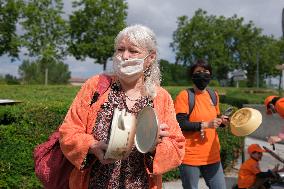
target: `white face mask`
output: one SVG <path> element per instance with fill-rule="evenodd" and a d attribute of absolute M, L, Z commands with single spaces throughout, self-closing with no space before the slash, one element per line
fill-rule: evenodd
<path fill-rule="evenodd" d="M 144 64 L 144 60 L 149 56 L 149 54 L 144 58 L 137 58 L 126 60 L 122 60 L 121 57 L 114 57 L 113 62 L 113 68 L 118 77 L 125 80 L 126 79 L 130 82 L 134 81 L 140 78 L 143 73 Z"/>

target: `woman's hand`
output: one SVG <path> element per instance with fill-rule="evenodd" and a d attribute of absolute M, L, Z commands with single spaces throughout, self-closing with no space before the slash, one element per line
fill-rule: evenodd
<path fill-rule="evenodd" d="M 280 137 L 276 136 L 272 136 L 268 137 L 268 143 L 273 144 L 277 143 L 278 142 L 282 141 L 282 139 Z"/>
<path fill-rule="evenodd" d="M 279 171 L 279 166 L 281 165 L 277 164 L 275 166 L 271 171 L 275 173 Z"/>
<path fill-rule="evenodd" d="M 111 159 L 104 159 L 105 152 L 108 146 L 105 142 L 101 141 L 99 141 L 91 145 L 89 149 L 89 153 L 94 154 L 99 161 L 103 164 L 107 164 L 115 162 L 117 160 Z"/>
<path fill-rule="evenodd" d="M 225 124 L 223 125 L 228 126 L 230 121 L 230 118 L 229 117 L 225 115 L 221 115 L 222 124 Z"/>
<path fill-rule="evenodd" d="M 162 141 L 163 137 L 168 137 L 169 136 L 169 132 L 168 129 L 169 131 L 169 126 L 166 124 L 164 123 L 159 126 L 160 131 L 159 129 L 159 134 L 157 143 L 160 143 Z"/>
<path fill-rule="evenodd" d="M 203 128 L 218 128 L 222 122 L 222 119 L 220 118 L 216 118 L 208 122 L 203 122 Z"/>
<path fill-rule="evenodd" d="M 284 172 L 284 167 L 283 167 L 279 169 L 278 172 Z"/>

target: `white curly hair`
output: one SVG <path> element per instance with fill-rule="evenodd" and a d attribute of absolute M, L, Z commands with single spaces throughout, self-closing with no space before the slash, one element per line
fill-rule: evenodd
<path fill-rule="evenodd" d="M 156 37 L 153 31 L 149 28 L 145 26 L 141 25 L 133 25 L 125 28 L 121 31 L 119 33 L 116 37 L 115 40 L 114 48 L 116 49 L 120 41 L 125 38 L 128 38 L 130 42 L 134 44 L 138 47 L 140 47 L 148 50 L 148 52 L 156 52 L 156 58 L 148 69 L 149 75 L 147 76 L 146 77 L 144 73 L 144 85 L 143 94 L 149 96 L 153 99 L 156 95 L 156 89 L 155 91 L 156 86 L 160 86 L 161 79 L 161 75 L 157 56 L 158 54 Z"/>

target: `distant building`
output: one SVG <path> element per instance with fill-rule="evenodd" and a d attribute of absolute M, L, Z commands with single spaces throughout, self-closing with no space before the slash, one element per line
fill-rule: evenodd
<path fill-rule="evenodd" d="M 72 85 L 76 86 L 80 86 L 84 83 L 86 83 L 84 82 L 88 79 L 85 78 L 73 77 L 69 79 L 69 83 Z"/>
<path fill-rule="evenodd" d="M 278 76 L 274 77 L 267 77 L 265 80 L 266 84 L 269 88 L 273 88 L 277 89 L 279 86 L 280 77 Z"/>
<path fill-rule="evenodd" d="M 232 80 L 236 83 L 236 87 L 239 88 L 239 81 L 244 80 L 248 79 L 247 78 L 246 73 L 248 73 L 244 70 L 239 69 L 235 69 L 234 71 L 228 73 L 228 78 Z"/>

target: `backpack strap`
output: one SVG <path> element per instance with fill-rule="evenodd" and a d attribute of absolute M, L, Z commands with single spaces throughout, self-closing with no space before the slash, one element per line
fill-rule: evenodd
<path fill-rule="evenodd" d="M 94 93 L 92 99 L 90 103 L 90 106 L 98 100 L 99 96 L 103 94 L 107 91 L 111 84 L 111 77 L 104 74 L 100 74 L 102 75 L 99 75 L 99 78 L 96 91 Z"/>
<path fill-rule="evenodd" d="M 188 96 L 189 110 L 189 116 L 193 110 L 195 103 L 195 93 L 193 88 L 188 88 L 187 90 Z"/>
<path fill-rule="evenodd" d="M 207 90 L 209 94 L 214 106 L 218 105 L 217 104 L 217 96 L 214 90 L 213 90 L 209 88 L 207 88 Z"/>
<path fill-rule="evenodd" d="M 195 105 L 195 93 L 193 88 L 188 88 L 187 91 L 188 95 L 189 111 L 189 117 L 191 113 L 192 112 Z M 207 91 L 209 94 L 214 106 L 218 105 L 217 104 L 217 96 L 214 90 L 213 90 L 209 88 L 207 88 Z"/>

